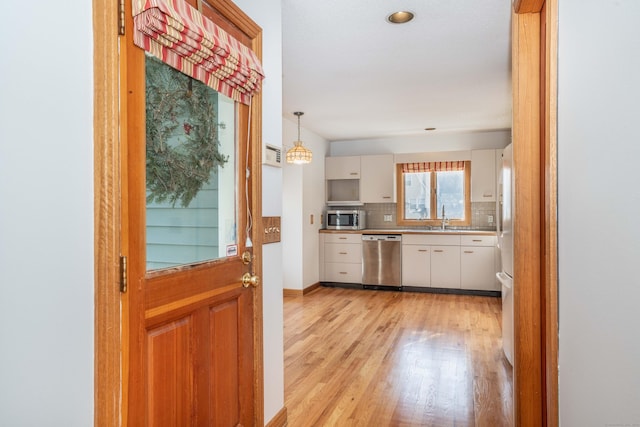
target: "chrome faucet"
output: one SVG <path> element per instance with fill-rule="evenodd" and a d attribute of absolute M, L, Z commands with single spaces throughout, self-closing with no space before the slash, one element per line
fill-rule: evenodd
<path fill-rule="evenodd" d="M 443 203 L 442 208 L 442 215 L 441 213 L 442 220 L 441 229 L 444 230 L 445 230 L 446 225 L 448 224 L 448 220 L 445 215 L 445 208 Z"/>

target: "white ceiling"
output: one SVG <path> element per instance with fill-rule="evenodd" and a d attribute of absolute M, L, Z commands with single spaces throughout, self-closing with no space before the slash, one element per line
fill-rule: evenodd
<path fill-rule="evenodd" d="M 296 121 L 293 111 L 303 111 L 302 126 L 331 141 L 423 134 L 426 127 L 436 127 L 438 132 L 506 129 L 511 127 L 510 0 L 283 0 L 283 116 Z M 386 23 L 386 17 L 396 10 L 408 10 L 416 13 L 413 21 L 402 25 Z"/>

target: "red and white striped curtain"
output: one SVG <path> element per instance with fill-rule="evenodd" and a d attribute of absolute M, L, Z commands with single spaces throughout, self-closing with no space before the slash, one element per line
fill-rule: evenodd
<path fill-rule="evenodd" d="M 402 172 L 405 173 L 431 172 L 436 171 L 436 172 L 445 171 L 463 171 L 465 168 L 465 161 L 444 161 L 442 162 L 426 162 L 404 163 L 402 165 Z"/>
<path fill-rule="evenodd" d="M 255 53 L 226 32 L 183 0 L 133 0 L 134 32 L 134 43 L 178 70 L 204 83 L 219 92 L 237 101 L 249 104 L 252 94 L 259 92 L 264 75 L 262 67 Z"/>

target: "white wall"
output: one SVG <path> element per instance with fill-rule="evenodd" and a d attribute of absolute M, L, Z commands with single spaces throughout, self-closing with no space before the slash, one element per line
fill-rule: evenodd
<path fill-rule="evenodd" d="M 314 154 L 314 161 L 303 168 L 303 184 L 302 193 L 303 197 L 302 212 L 302 225 L 303 247 L 303 273 L 302 280 L 305 288 L 315 284 L 319 282 L 319 231 L 322 227 L 322 217 L 325 204 L 325 170 L 324 159 L 327 155 L 328 149 L 327 141 L 313 132 L 305 131 L 305 142 Z M 313 215 L 313 223 L 310 222 Z"/>
<path fill-rule="evenodd" d="M 282 188 L 283 198 L 282 235 L 283 252 L 287 254 L 283 266 L 283 288 L 301 290 L 303 289 L 302 274 L 303 269 L 302 254 L 303 239 L 301 238 L 302 220 L 302 210 L 303 168 L 307 165 L 293 165 L 283 162 L 283 184 Z M 293 143 L 297 138 L 297 130 L 295 122 L 281 119 L 283 130 L 282 145 L 283 149 L 282 154 L 284 160 L 286 151 L 292 147 Z"/>
<path fill-rule="evenodd" d="M 284 288 L 302 290 L 319 282 L 319 230 L 322 226 L 321 221 L 325 198 L 324 171 L 324 160 L 328 151 L 328 141 L 301 126 L 301 139 L 306 147 L 312 151 L 313 157 L 311 164 L 301 165 L 285 164 L 283 192 L 284 202 L 283 229 L 283 244 L 286 255 L 284 269 Z M 283 130 L 284 152 L 293 146 L 293 142 L 297 140 L 297 121 L 285 117 L 283 121 Z M 311 224 L 311 214 L 315 218 Z"/>
<path fill-rule="evenodd" d="M 45 425 L 87 426 L 93 423 L 93 157 L 92 111 L 93 107 L 92 54 L 93 36 L 91 2 L 74 2 L 73 7 L 61 9 L 51 2 L 36 0 L 30 4 L 10 3 L 3 5 L 3 24 L 0 28 L 0 184 L 0 419 L 0 425 L 22 426 Z M 269 421 L 284 405 L 281 244 L 265 245 L 264 258 L 265 419 Z M 261 1 L 237 0 L 238 4 L 263 28 L 263 63 L 267 76 L 263 91 L 263 140 L 276 145 L 281 141 L 281 6 L 278 0 Z M 281 216 L 281 171 L 266 167 L 263 171 L 263 215 Z M 43 30 L 56 21 L 56 29 L 43 37 Z M 29 12 L 25 21 L 25 6 Z"/>
<path fill-rule="evenodd" d="M 263 246 L 263 276 L 262 280 L 263 292 L 264 382 L 264 417 L 267 424 L 284 406 L 283 304 L 282 293 L 282 243 L 272 243 Z M 262 137 L 263 143 L 279 146 L 282 139 L 282 55 L 281 2 L 277 0 L 233 0 L 237 5 L 263 29 L 263 58 L 262 62 L 266 77 L 263 84 L 262 127 Z M 282 216 L 282 169 L 266 166 L 262 167 L 263 178 L 263 216 Z"/>
<path fill-rule="evenodd" d="M 511 141 L 511 130 L 465 132 L 427 132 L 423 135 L 414 135 L 362 140 L 332 141 L 330 148 L 331 156 L 340 156 L 397 153 L 415 153 L 449 151 L 476 150 L 483 149 L 504 148 Z"/>
<path fill-rule="evenodd" d="M 0 27 L 0 187 L 0 426 L 89 426 L 93 424 L 93 298 L 94 294 L 93 257 L 93 110 L 92 51 L 93 40 L 91 2 L 76 1 L 64 9 L 54 2 L 37 0 L 31 3 L 5 2 L 2 8 L 3 23 Z"/>
<path fill-rule="evenodd" d="M 638 160 L 640 156 L 640 128 L 637 124 L 640 116 L 640 33 L 637 22 L 640 17 L 640 3 L 636 0 L 559 0 L 558 156 L 559 160 L 559 371 L 560 422 L 562 426 L 640 426 L 640 282 L 637 266 L 640 260 L 640 228 L 637 223 L 640 210 L 640 180 L 638 176 Z"/>

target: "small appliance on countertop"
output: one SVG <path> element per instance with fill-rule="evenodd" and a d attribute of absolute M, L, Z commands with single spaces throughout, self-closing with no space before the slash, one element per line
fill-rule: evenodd
<path fill-rule="evenodd" d="M 362 230 L 366 228 L 366 211 L 359 209 L 335 209 L 331 210 L 326 210 L 325 219 L 326 228 L 330 230 Z"/>

